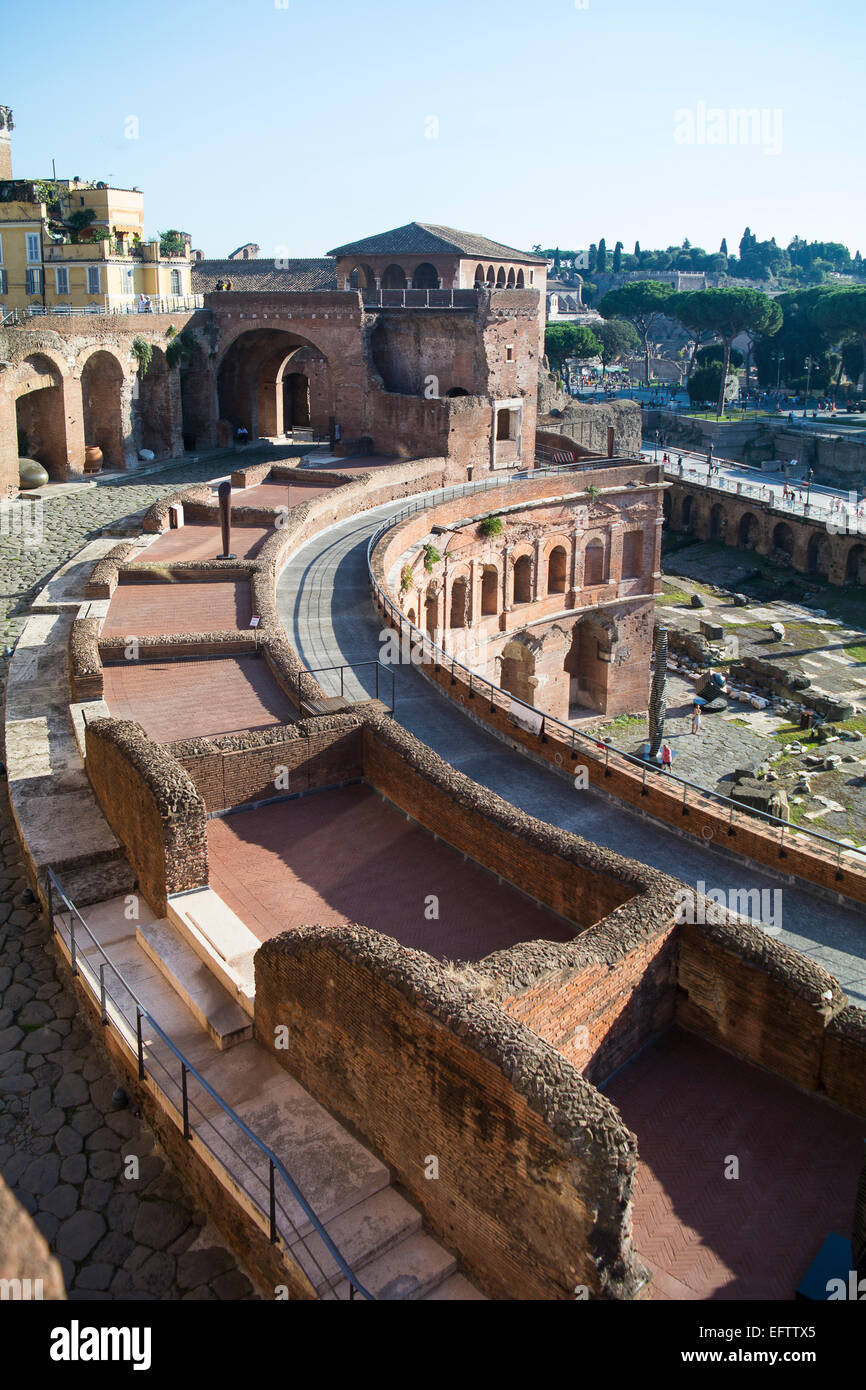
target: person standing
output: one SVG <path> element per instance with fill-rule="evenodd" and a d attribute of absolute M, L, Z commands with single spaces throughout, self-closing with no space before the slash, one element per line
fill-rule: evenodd
<path fill-rule="evenodd" d="M 673 754 L 669 745 L 665 742 L 662 749 L 662 771 L 672 776 L 672 768 Z"/>
<path fill-rule="evenodd" d="M 701 731 L 702 723 L 701 705 L 695 703 L 693 707 L 693 711 L 691 728 L 691 732 L 694 736 Z"/>

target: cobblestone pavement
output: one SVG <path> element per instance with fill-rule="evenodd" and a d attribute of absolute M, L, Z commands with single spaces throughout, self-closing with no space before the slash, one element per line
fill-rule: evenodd
<path fill-rule="evenodd" d="M 17 1198 L 30 1211 L 61 1263 L 70 1299 L 183 1299 L 236 1300 L 256 1297 L 249 1279 L 173 1173 L 145 1122 L 130 1108 L 116 1107 L 113 1097 L 122 1083 L 103 1045 L 79 1011 L 69 972 L 53 953 L 47 925 L 32 898 L 5 790 L 0 807 L 0 1171 Z M 139 481 L 98 487 L 44 503 L 44 536 L 40 546 L 24 547 L 14 535 L 0 538 L 0 564 L 5 640 L 11 646 L 25 622 L 27 602 L 48 576 L 107 525 L 147 505 L 179 485 L 202 481 L 226 471 L 230 464 L 214 459 L 200 464 L 180 464 Z M 138 1179 L 124 1176 L 130 1154 L 140 1159 Z M 7 661 L 3 658 L 0 675 L 4 687 Z"/>

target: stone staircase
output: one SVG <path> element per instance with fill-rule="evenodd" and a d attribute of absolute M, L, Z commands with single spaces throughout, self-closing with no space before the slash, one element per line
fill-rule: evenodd
<path fill-rule="evenodd" d="M 422 1214 L 393 1187 L 388 1167 L 323 1109 L 252 1035 L 252 982 L 247 969 L 248 931 L 210 889 L 171 898 L 168 919 L 156 919 L 142 902 L 139 922 L 126 921 L 122 897 L 87 910 L 88 927 L 136 991 L 141 1002 L 208 1083 L 283 1163 L 348 1265 L 376 1300 L 476 1300 L 486 1298 L 458 1269 L 456 1258 L 422 1227 Z M 194 1125 L 207 1125 L 208 1143 L 236 1181 L 266 1209 L 267 1187 L 252 1171 L 260 1154 L 201 1088 L 196 1088 Z M 294 1229 L 287 1249 L 323 1299 L 349 1299 L 349 1284 L 311 1222 L 281 1183 L 280 1202 Z M 156 1057 L 159 1038 L 146 1042 Z"/>

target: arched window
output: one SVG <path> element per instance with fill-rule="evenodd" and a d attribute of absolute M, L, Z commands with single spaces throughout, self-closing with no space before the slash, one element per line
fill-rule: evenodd
<path fill-rule="evenodd" d="M 520 269 L 517 274 L 516 287 L 521 289 L 525 287 L 524 271 Z"/>
<path fill-rule="evenodd" d="M 482 577 L 481 608 L 482 615 L 488 616 L 497 614 L 498 608 L 498 571 L 493 567 L 485 566 Z"/>
<path fill-rule="evenodd" d="M 515 272 L 512 266 L 508 273 L 507 282 L 507 288 L 515 288 L 516 281 L 515 278 Z"/>
<path fill-rule="evenodd" d="M 458 578 L 453 583 L 451 593 L 450 628 L 461 628 L 466 626 L 466 615 L 468 587 L 465 578 Z"/>
<path fill-rule="evenodd" d="M 475 277 L 475 282 L 476 286 L 485 284 L 485 270 L 483 266 L 479 264 L 476 268 Z"/>
<path fill-rule="evenodd" d="M 170 273 L 170 292 L 174 295 L 180 295 L 182 292 L 182 279 L 180 270 L 176 269 L 172 269 Z"/>
<path fill-rule="evenodd" d="M 513 600 L 514 604 L 529 603 L 532 599 L 532 563 L 530 555 L 524 555 L 517 560 L 514 566 L 513 589 Z"/>
<path fill-rule="evenodd" d="M 488 286 L 495 286 L 496 280 L 496 274 L 495 269 L 492 265 L 488 267 L 487 276 L 487 282 Z"/>
<path fill-rule="evenodd" d="M 497 275 L 496 284 L 496 288 L 506 288 L 506 275 L 504 267 L 500 267 Z"/>
<path fill-rule="evenodd" d="M 424 263 L 417 267 L 412 278 L 413 288 L 427 290 L 440 288 L 440 279 L 435 267 L 429 263 Z"/>
<path fill-rule="evenodd" d="M 603 541 L 594 538 L 588 543 L 585 553 L 585 562 L 584 585 L 589 586 L 599 585 L 605 583 L 605 553 Z"/>
<path fill-rule="evenodd" d="M 402 267 L 393 263 L 387 267 L 382 276 L 381 285 L 383 289 L 405 289 L 407 285 L 406 275 Z"/>
<path fill-rule="evenodd" d="M 558 545 L 550 553 L 548 561 L 548 583 L 547 587 L 549 593 L 564 593 L 566 588 L 567 558 L 567 553 L 564 547 Z"/>

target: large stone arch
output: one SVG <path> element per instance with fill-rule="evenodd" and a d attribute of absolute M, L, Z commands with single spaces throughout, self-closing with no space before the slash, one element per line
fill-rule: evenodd
<path fill-rule="evenodd" d="M 529 705 L 534 705 L 537 686 L 537 679 L 535 673 L 535 663 L 538 644 L 529 634 L 519 633 L 506 643 L 498 659 L 500 688 Z"/>
<path fill-rule="evenodd" d="M 608 699 L 608 686 L 613 647 L 617 639 L 616 629 L 613 623 L 588 614 L 573 626 L 570 646 L 565 656 L 564 667 L 570 678 L 569 705 L 569 719 L 577 719 L 595 713 L 606 713 Z"/>
<path fill-rule="evenodd" d="M 39 350 L 28 355 L 17 368 L 13 388 L 17 437 L 17 456 L 33 457 L 44 466 L 52 479 L 61 480 L 68 475 L 70 459 L 70 442 L 67 436 L 67 397 L 69 382 L 65 369 L 50 352 Z M 78 463 L 80 469 L 83 465 L 83 456 Z"/>
<path fill-rule="evenodd" d="M 763 531 L 761 523 L 757 515 L 750 511 L 746 511 L 741 516 L 737 525 L 736 540 L 737 547 L 741 549 L 759 549 L 761 542 Z"/>
<path fill-rule="evenodd" d="M 429 262 L 423 262 L 416 267 L 412 276 L 412 287 L 416 289 L 430 290 L 440 288 L 441 280 L 438 272 L 433 264 Z"/>
<path fill-rule="evenodd" d="M 310 422 L 325 430 L 330 417 L 335 414 L 334 401 L 335 384 L 327 355 L 320 346 L 300 334 L 284 328 L 246 328 L 234 336 L 221 355 L 217 370 L 218 415 L 236 428 L 244 425 L 252 438 L 281 436 L 285 431 L 285 380 L 295 374 L 297 364 L 298 374 L 307 377 L 310 393 Z M 316 386 L 315 404 L 312 397 L 311 367 L 315 364 Z"/>
<path fill-rule="evenodd" d="M 190 451 L 213 446 L 216 442 L 216 428 L 217 410 L 215 380 L 208 354 L 203 345 L 196 340 L 187 358 L 180 367 L 180 383 L 183 447 Z"/>
<path fill-rule="evenodd" d="M 866 545 L 861 541 L 855 540 L 849 545 L 845 559 L 845 584 L 853 584 L 866 585 Z"/>
<path fill-rule="evenodd" d="M 726 536 L 728 524 L 728 517 L 725 506 L 722 502 L 716 502 L 710 507 L 709 524 L 709 541 L 724 541 Z"/>
<path fill-rule="evenodd" d="M 795 538 L 794 533 L 790 525 L 783 520 L 774 525 L 771 535 L 771 554 L 790 563 L 793 558 L 795 546 Z"/>
<path fill-rule="evenodd" d="M 124 366 L 116 354 L 104 348 L 98 348 L 89 354 L 81 370 L 81 384 L 85 446 L 96 446 L 102 450 L 104 463 L 111 468 L 122 468 L 125 463 L 125 441 L 130 431 L 129 409 L 125 399 L 127 382 Z"/>
<path fill-rule="evenodd" d="M 825 531 L 815 530 L 809 538 L 806 556 L 806 572 L 811 573 L 818 573 L 826 578 L 830 576 L 830 571 L 833 561 L 833 545 L 830 537 Z"/>

